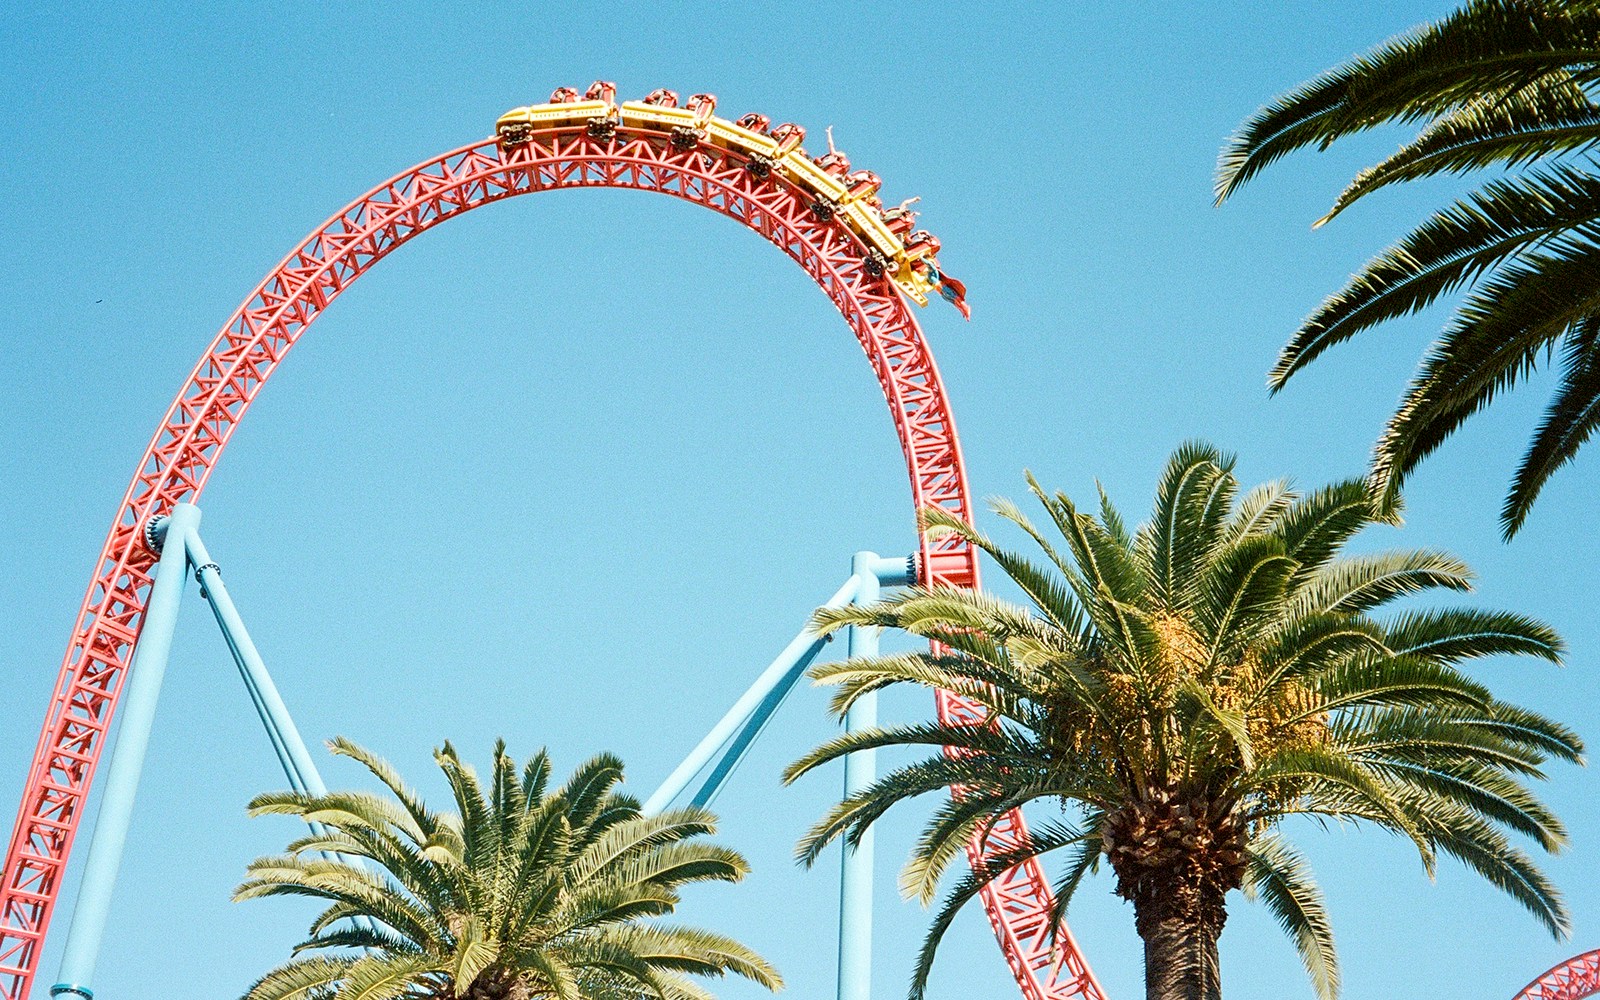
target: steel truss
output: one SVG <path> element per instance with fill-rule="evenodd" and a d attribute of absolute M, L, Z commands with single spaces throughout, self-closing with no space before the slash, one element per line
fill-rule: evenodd
<path fill-rule="evenodd" d="M 1575 1000 L 1600 994 L 1600 948 L 1569 960 L 1551 969 L 1536 979 L 1516 995 L 1515 1000 Z"/>
<path fill-rule="evenodd" d="M 538 132 L 514 147 L 484 140 L 422 163 L 371 190 L 315 231 L 274 268 L 218 334 L 169 409 L 139 464 L 109 532 L 69 641 L 32 760 L 0 883 L 0 1000 L 26 999 L 97 766 L 145 619 L 156 552 L 145 536 L 154 519 L 197 499 L 249 404 L 308 326 L 352 282 L 395 248 L 447 219 L 482 205 L 531 192 L 578 187 L 627 188 L 676 196 L 740 221 L 794 259 L 833 301 L 865 350 L 885 394 L 907 464 L 914 507 L 937 506 L 969 521 L 973 512 L 948 398 L 923 336 L 905 301 L 886 276 L 872 274 L 864 247 L 836 216 L 815 211 L 811 196 L 775 172 L 759 177 L 740 153 L 703 144 L 680 149 L 658 132 L 619 127 L 606 139 L 578 130 Z M 1030 861 L 997 880 L 982 896 L 989 919 L 1026 1000 L 1103 1000 L 1103 994 L 1068 932 L 1050 935 L 1051 890 L 1039 865 Z M 931 586 L 973 587 L 979 583 L 976 556 L 959 538 L 920 539 L 918 581 Z M 985 837 L 989 852 L 1008 851 L 1028 837 L 1020 812 L 1012 812 Z M 935 700 L 942 720 L 981 724 L 980 708 L 943 692 Z"/>

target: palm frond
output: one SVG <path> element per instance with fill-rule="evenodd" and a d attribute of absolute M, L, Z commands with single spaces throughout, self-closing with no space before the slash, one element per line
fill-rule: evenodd
<path fill-rule="evenodd" d="M 550 761 L 542 750 L 519 768 L 498 741 L 486 787 L 448 742 L 434 753 L 459 812 L 432 813 L 384 761 L 343 739 L 334 748 L 365 763 L 401 805 L 364 793 L 271 793 L 252 802 L 253 812 L 315 816 L 325 825 L 291 843 L 289 852 L 252 862 L 234 897 L 305 896 L 329 903 L 294 952 L 362 948 L 362 954 L 295 958 L 259 981 L 248 1000 L 411 1000 L 499 993 L 579 1000 L 709 1000 L 684 974 L 717 975 L 733 972 L 775 989 L 782 982 L 765 960 L 736 942 L 708 931 L 641 924 L 673 913 L 682 887 L 699 882 L 737 882 L 749 869 L 742 855 L 702 839 L 715 830 L 714 816 L 694 808 L 643 818 L 636 800 L 618 792 L 622 762 L 604 753 L 581 765 L 558 791 L 549 792 Z"/>
<path fill-rule="evenodd" d="M 1551 76 L 1569 76 L 1580 86 L 1594 81 L 1595 52 L 1600 49 L 1600 13 L 1587 3 L 1552 4 L 1522 0 L 1474 0 L 1436 24 L 1402 34 L 1281 97 L 1248 119 L 1223 149 L 1218 167 L 1217 200 L 1220 204 L 1266 166 L 1293 151 L 1310 146 L 1326 147 L 1339 139 L 1388 123 L 1426 120 L 1450 112 L 1485 92 L 1516 91 Z"/>
<path fill-rule="evenodd" d="M 1281 540 L 1271 536 L 1256 535 L 1239 540 L 1220 552 L 1200 577 L 1195 590 L 1199 601 L 1193 618 L 1207 642 L 1207 661 L 1198 668 L 1204 672 L 1233 657 L 1239 649 L 1252 643 L 1280 620 L 1287 589 L 1300 563 L 1287 554 Z"/>
<path fill-rule="evenodd" d="M 1303 859 L 1280 836 L 1268 835 L 1254 839 L 1246 850 L 1247 864 L 1244 891 L 1264 903 L 1282 928 L 1294 941 L 1320 1000 L 1335 1000 L 1339 993 L 1340 973 L 1331 925 L 1322 895 Z"/>
<path fill-rule="evenodd" d="M 1368 613 L 1397 598 L 1437 588 L 1460 592 L 1470 590 L 1473 578 L 1471 568 L 1451 554 L 1433 550 L 1406 550 L 1380 553 L 1343 559 L 1304 580 L 1295 596 L 1296 611 L 1302 614 L 1325 612 L 1350 615 Z"/>
<path fill-rule="evenodd" d="M 1501 520 L 1504 536 L 1508 539 L 1522 527 L 1535 500 L 1554 473 L 1572 460 L 1600 423 L 1600 313 L 1590 313 L 1577 320 L 1567 334 L 1563 345 L 1560 383 L 1517 470 L 1501 511 Z"/>
<path fill-rule="evenodd" d="M 1206 502 L 1217 491 L 1219 482 L 1230 478 L 1234 460 L 1207 442 L 1189 441 L 1182 444 L 1169 459 L 1157 485 L 1156 499 L 1150 522 L 1140 534 L 1138 549 L 1142 552 L 1147 573 L 1157 594 L 1170 604 L 1178 604 L 1187 582 L 1203 560 L 1207 546 L 1201 528 Z"/>
<path fill-rule="evenodd" d="M 338 983 L 357 959 L 353 957 L 316 956 L 293 960 L 269 972 L 255 983 L 245 995 L 245 1000 L 318 1000 L 329 993 L 331 987 Z"/>
<path fill-rule="evenodd" d="M 1560 664 L 1566 647 L 1564 642 L 1549 625 L 1523 614 L 1467 608 L 1441 608 L 1401 614 L 1386 625 L 1384 643 L 1393 654 L 1422 656 L 1443 663 L 1457 663 L 1466 659 L 1495 655 L 1527 655 Z"/>
<path fill-rule="evenodd" d="M 1330 212 L 1315 224 L 1320 227 L 1359 199 L 1388 185 L 1448 173 L 1458 173 L 1495 166 L 1517 167 L 1554 154 L 1588 151 L 1600 142 L 1600 110 L 1566 73 L 1555 73 L 1518 90 L 1484 92 L 1433 121 L 1412 141 L 1377 165 L 1362 171 L 1338 198 Z"/>
<path fill-rule="evenodd" d="M 1600 214 L 1600 178 L 1571 166 L 1554 164 L 1524 175 L 1494 180 L 1460 202 L 1436 213 L 1389 249 L 1379 254 L 1308 317 L 1283 349 L 1267 380 L 1274 391 L 1280 390 L 1291 377 L 1330 348 L 1384 322 L 1422 310 L 1443 296 L 1466 287 L 1489 287 L 1487 280 L 1506 274 L 1520 275 L 1529 261 L 1539 260 L 1545 248 L 1580 231 Z"/>
<path fill-rule="evenodd" d="M 1589 228 L 1546 242 L 1538 252 L 1523 254 L 1488 277 L 1458 311 L 1456 319 L 1431 349 L 1376 446 L 1369 488 L 1382 502 L 1398 494 L 1406 476 L 1467 419 L 1535 371 L 1540 356 L 1573 327 L 1600 308 L 1600 233 Z"/>

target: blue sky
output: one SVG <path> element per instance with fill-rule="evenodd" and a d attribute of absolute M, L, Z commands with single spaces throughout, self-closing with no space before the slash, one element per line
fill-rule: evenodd
<path fill-rule="evenodd" d="M 951 393 L 976 494 L 1022 494 L 1022 469 L 1080 497 L 1099 479 L 1132 517 L 1143 516 L 1160 463 L 1181 440 L 1199 435 L 1237 452 L 1246 482 L 1289 476 L 1308 487 L 1356 472 L 1442 312 L 1391 325 L 1321 360 L 1274 400 L 1263 375 L 1296 322 L 1354 268 L 1459 185 L 1387 192 L 1311 233 L 1344 178 L 1398 141 L 1398 133 L 1286 161 L 1221 210 L 1209 198 L 1218 145 L 1268 97 L 1448 6 L 1410 1 L 1375 5 L 1298 2 L 1076 6 L 700 5 L 82 5 L 64 12 L 0 5 L 0 429 L 12 572 L 0 575 L 0 812 L 11 817 L 69 628 L 103 534 L 141 449 L 193 361 L 239 301 L 301 236 L 364 189 L 426 157 L 487 134 L 501 111 L 604 76 L 631 99 L 662 85 L 834 133 L 841 149 L 883 177 L 887 201 L 918 195 L 947 270 L 968 282 L 973 322 L 940 305 L 921 315 Z M 400 250 L 339 300 L 285 362 L 235 438 L 206 495 L 204 535 L 304 731 L 315 740 L 342 733 L 377 749 L 434 792 L 428 750 L 447 737 L 481 761 L 498 735 L 522 755 L 547 744 L 566 768 L 601 748 L 620 752 L 646 795 L 845 575 L 851 551 L 912 548 L 910 496 L 888 415 L 853 337 L 801 272 L 752 233 L 689 205 L 630 192 L 584 191 L 520 199 L 465 216 Z M 190 590 L 97 984 L 102 997 L 234 996 L 296 941 L 312 911 L 286 902 L 227 903 L 246 862 L 292 837 L 292 824 L 243 818 L 245 800 L 282 782 L 208 614 Z M 1430 883 L 1406 846 L 1371 832 L 1295 830 L 1327 889 L 1352 996 L 1507 996 L 1557 960 L 1600 943 L 1600 813 L 1589 772 L 1560 768 L 1545 791 L 1572 828 L 1573 848 L 1548 865 L 1572 902 L 1574 939 L 1555 943 L 1512 903 L 1450 863 Z M 1497 691 L 1566 720 L 1600 742 L 1588 708 L 1600 693 L 1600 633 L 1589 611 L 1597 543 L 1585 524 L 1600 468 L 1594 454 L 1556 479 L 1516 543 L 1499 543 L 1494 511 L 1549 383 L 1542 377 L 1462 432 L 1413 479 L 1407 525 L 1362 543 L 1452 549 L 1482 573 L 1471 602 L 1545 617 L 1570 641 L 1567 669 L 1496 660 L 1479 671 Z M 778 789 L 780 767 L 831 730 L 819 692 L 799 691 L 721 799 L 725 836 L 755 863 L 749 883 L 692 898 L 687 915 L 740 934 L 779 963 L 798 998 L 832 991 L 836 857 L 806 874 L 788 860 L 794 838 L 838 791 L 835 773 Z M 1222 945 L 1229 998 L 1310 996 L 1291 947 L 1262 912 L 1236 900 Z M 1101 876 L 1073 906 L 1072 926 L 1112 998 L 1139 996 L 1141 957 L 1130 914 Z M 927 914 L 896 897 L 887 869 L 903 857 L 922 814 L 911 808 L 882 825 L 876 995 L 898 997 Z M 933 996 L 1008 995 L 1009 977 L 976 909 L 956 929 L 935 972 Z M 888 698 L 886 718 L 925 716 L 922 698 Z M 65 908 L 35 996 L 53 981 Z M 327 763 L 332 784 L 360 780 L 344 762 Z"/>

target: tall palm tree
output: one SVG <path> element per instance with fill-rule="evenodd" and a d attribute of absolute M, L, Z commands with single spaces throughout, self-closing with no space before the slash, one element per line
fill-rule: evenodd
<path fill-rule="evenodd" d="M 1437 212 L 1371 261 L 1310 315 L 1286 345 L 1268 379 L 1274 393 L 1323 351 L 1389 319 L 1423 310 L 1444 294 L 1470 290 L 1427 355 L 1376 446 L 1370 480 L 1376 497 L 1392 501 L 1408 474 L 1466 419 L 1547 362 L 1557 365 L 1561 380 L 1512 481 L 1501 512 L 1505 537 L 1519 530 L 1540 490 L 1600 425 L 1600 181 L 1592 158 L 1600 136 L 1600 108 L 1592 98 L 1600 78 L 1600 3 L 1595 0 L 1473 0 L 1440 22 L 1403 34 L 1278 98 L 1246 121 L 1222 151 L 1216 190 L 1219 203 L 1278 158 L 1309 145 L 1323 149 L 1342 138 L 1391 123 L 1419 126 L 1417 137 L 1354 178 L 1319 226 L 1365 196 L 1391 185 L 1442 174 L 1489 172 L 1492 179 L 1469 196 Z"/>
<path fill-rule="evenodd" d="M 897 628 L 933 640 L 946 650 L 855 659 L 812 668 L 816 681 L 839 686 L 831 707 L 840 716 L 863 694 L 896 684 L 952 691 L 983 705 L 993 726 L 923 723 L 857 731 L 823 744 L 789 767 L 788 781 L 858 749 L 892 746 L 944 749 L 893 771 L 829 811 L 801 841 L 797 853 L 808 864 L 837 837 L 854 843 L 889 807 L 928 792 L 953 792 L 927 823 L 901 876 L 904 891 L 930 903 L 947 868 L 999 815 L 1031 803 L 1038 812 L 1028 846 L 993 858 L 955 885 L 936 914 L 912 977 L 910 997 L 921 1000 L 937 946 L 958 910 L 989 881 L 1028 857 L 1066 851 L 1056 886 L 1056 924 L 1087 874 L 1108 862 L 1143 939 L 1149 1000 L 1208 1000 L 1219 996 L 1218 942 L 1233 889 L 1264 902 L 1295 942 L 1320 998 L 1337 995 L 1339 973 L 1328 916 L 1313 877 L 1283 835 L 1286 819 L 1309 817 L 1374 826 L 1410 840 L 1430 873 L 1440 851 L 1458 858 L 1561 935 L 1568 919 L 1558 892 L 1507 835 L 1520 833 L 1548 852 L 1564 844 L 1564 827 L 1525 787 L 1549 758 L 1578 761 L 1582 746 L 1574 732 L 1500 700 L 1458 668 L 1465 659 L 1513 652 L 1559 662 L 1563 644 L 1549 627 L 1520 614 L 1438 607 L 1377 616 L 1395 598 L 1428 590 L 1468 590 L 1469 568 L 1441 551 L 1397 551 L 1343 558 L 1341 547 L 1376 517 L 1360 479 L 1300 496 L 1278 481 L 1238 496 L 1233 460 L 1202 444 L 1189 444 L 1170 458 L 1149 522 L 1132 533 L 1102 492 L 1098 518 L 1027 480 L 1060 537 L 1053 540 L 1007 500 L 992 508 L 1031 536 L 1045 562 L 1008 551 L 945 512 L 925 511 L 930 529 L 959 534 L 986 553 L 1029 598 L 1031 608 L 976 591 L 912 588 L 874 605 L 819 611 L 814 622 L 825 632 L 851 625 Z"/>
<path fill-rule="evenodd" d="M 687 977 L 737 974 L 775 990 L 782 986 L 778 973 L 761 957 L 732 939 L 700 929 L 656 922 L 678 904 L 680 886 L 697 881 L 739 882 L 748 869 L 741 855 L 701 839 L 715 830 L 714 818 L 702 809 L 683 809 L 645 818 L 636 801 L 614 790 L 624 773 L 619 759 L 603 754 L 580 766 L 561 789 L 549 791 L 550 761 L 542 750 L 519 769 L 497 742 L 488 792 L 448 742 L 434 754 L 455 799 L 456 813 L 434 813 L 386 761 L 340 738 L 329 747 L 364 764 L 393 797 L 344 791 L 317 796 L 282 791 L 259 796 L 249 805 L 253 815 L 294 814 L 320 827 L 289 845 L 287 854 L 257 859 L 234 899 L 306 895 L 329 902 L 295 952 L 306 952 L 266 974 L 245 996 L 251 1000 L 708 1000 L 711 995 Z"/>

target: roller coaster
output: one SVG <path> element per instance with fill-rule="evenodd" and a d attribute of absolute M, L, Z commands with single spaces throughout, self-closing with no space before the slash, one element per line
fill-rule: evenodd
<path fill-rule="evenodd" d="M 972 505 L 948 395 L 910 306 L 939 297 L 969 316 L 963 285 L 938 267 L 939 240 L 916 226 L 915 198 L 888 209 L 879 198 L 880 179 L 834 148 L 814 158 L 803 147 L 806 129 L 751 113 L 732 121 L 716 116 L 716 98 L 697 93 L 681 106 L 675 92 L 658 89 L 642 101 L 617 103 L 615 86 L 599 80 L 584 93 L 561 87 L 544 103 L 515 108 L 498 118 L 494 135 L 427 160 L 371 189 L 320 226 L 273 268 L 216 335 L 168 409 L 138 464 L 99 554 L 47 707 L 0 878 L 0 1000 L 27 1000 L 102 755 L 109 770 L 54 996 L 90 1000 L 92 975 L 183 584 L 192 570 L 214 612 L 292 787 L 317 789 L 321 781 L 199 535 L 197 500 L 246 410 L 300 337 L 346 288 L 394 249 L 448 219 L 499 200 L 541 191 L 588 187 L 652 191 L 698 204 L 743 223 L 794 260 L 834 303 L 867 355 L 890 410 L 910 480 L 912 511 L 934 505 L 970 521 Z M 1051 928 L 1052 891 L 1038 862 L 1029 861 L 994 881 L 981 896 L 988 918 L 1024 1000 L 1104 1000 L 1105 994 L 1067 928 Z M 822 643 L 803 630 L 645 805 L 661 809 L 710 767 L 695 801 L 702 801 L 726 776 Z M 858 553 L 849 580 L 830 603 L 874 599 L 880 585 L 978 586 L 977 556 L 959 537 L 920 535 L 916 553 L 902 560 Z M 843 858 L 839 1000 L 866 1000 L 870 954 L 870 840 Z M 1519 995 L 1519 1000 L 1570 1000 L 1600 992 L 1600 951 L 1552 970 Z M 1014 849 L 1029 836 L 1022 815 L 1013 810 L 968 847 L 972 861 Z M 940 693 L 935 708 L 942 721 L 983 724 L 981 708 L 952 693 Z M 846 789 L 870 779 L 871 761 L 847 761 Z M 852 653 L 870 652 L 875 638 L 851 635 Z M 119 702 L 127 705 L 114 747 L 107 751 Z"/>

